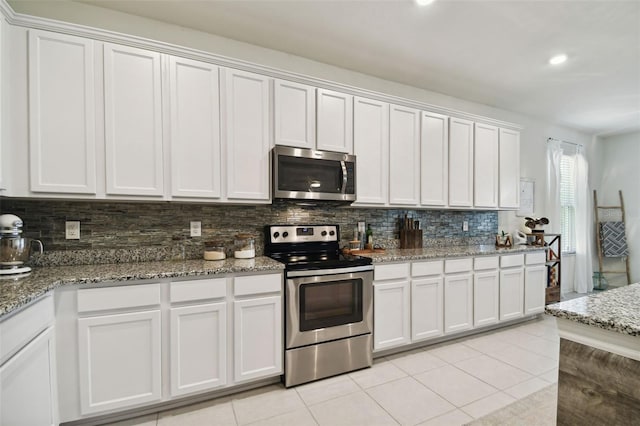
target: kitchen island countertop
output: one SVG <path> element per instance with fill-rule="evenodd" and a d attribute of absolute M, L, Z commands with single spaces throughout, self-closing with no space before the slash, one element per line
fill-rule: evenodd
<path fill-rule="evenodd" d="M 91 284 L 96 283 L 154 279 L 188 277 L 248 272 L 280 271 L 284 269 L 284 265 L 267 257 L 258 257 L 251 259 L 229 259 L 217 261 L 193 260 L 89 265 L 42 267 L 36 267 L 29 275 L 19 278 L 5 278 L 0 281 L 0 318 L 22 307 L 39 298 L 48 292 L 63 285 L 72 284 Z"/>
<path fill-rule="evenodd" d="M 545 306 L 545 310 L 547 314 L 586 325 L 633 336 L 640 336 L 640 282 L 623 287 L 593 294 L 583 297 Z"/>

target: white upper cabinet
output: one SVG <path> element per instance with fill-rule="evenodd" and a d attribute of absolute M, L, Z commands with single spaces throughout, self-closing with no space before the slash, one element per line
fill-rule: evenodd
<path fill-rule="evenodd" d="M 474 156 L 474 206 L 482 208 L 498 208 L 498 165 L 499 160 L 498 139 L 499 128 L 493 126 L 477 123 L 476 122 L 475 127 Z"/>
<path fill-rule="evenodd" d="M 353 96 L 342 93 L 324 89 L 317 89 L 317 149 L 322 150 L 349 153 L 353 153 Z"/>
<path fill-rule="evenodd" d="M 176 57 L 170 57 L 169 77 L 170 87 L 171 131 L 171 167 L 172 197 L 191 197 L 219 199 L 221 195 L 221 160 L 219 94 L 219 71 L 217 67 L 207 63 Z"/>
<path fill-rule="evenodd" d="M 271 144 L 270 137 L 270 78 L 261 75 L 230 69 L 224 69 L 225 90 L 223 115 L 226 126 L 226 139 L 224 144 L 226 151 L 226 195 L 228 199 L 243 200 L 252 200 L 262 202 L 270 202 L 270 169 L 269 164 Z"/>
<path fill-rule="evenodd" d="M 421 198 L 420 203 L 424 206 L 431 206 L 446 207 L 448 200 L 448 117 L 443 115 L 427 112 L 422 112 L 421 135 L 421 168 L 420 178 Z"/>
<path fill-rule="evenodd" d="M 389 105 L 386 103 L 359 97 L 354 97 L 354 153 L 357 159 L 356 175 L 357 193 L 357 204 L 384 205 L 388 203 L 389 173 Z"/>
<path fill-rule="evenodd" d="M 104 75 L 106 167 L 106 191 L 108 195 L 135 195 L 160 196 L 164 194 L 163 176 L 161 80 L 160 54 L 141 49 L 105 43 L 104 48 Z"/>
<path fill-rule="evenodd" d="M 34 192 L 46 192 L 88 194 L 96 194 L 96 152 L 95 123 L 94 64 L 93 41 L 78 37 L 34 30 L 29 30 L 29 63 L 28 67 L 29 95 L 29 141 L 30 163 L 30 190 Z"/>
<path fill-rule="evenodd" d="M 520 133 L 516 131 L 505 129 L 500 129 L 499 138 L 499 204 L 500 208 L 511 209 L 515 209 L 519 208 L 519 190 L 520 168 Z"/>
<path fill-rule="evenodd" d="M 420 194 L 420 111 L 410 108 L 394 105 L 390 106 L 389 135 L 389 204 L 394 205 L 418 205 Z"/>
<path fill-rule="evenodd" d="M 473 160 L 474 122 L 456 118 L 450 118 L 449 145 L 449 206 L 456 207 L 471 207 L 473 204 Z"/>
<path fill-rule="evenodd" d="M 310 86 L 276 79 L 274 89 L 274 119 L 275 145 L 281 145 L 311 149 L 315 149 L 315 106 L 315 88 Z"/>

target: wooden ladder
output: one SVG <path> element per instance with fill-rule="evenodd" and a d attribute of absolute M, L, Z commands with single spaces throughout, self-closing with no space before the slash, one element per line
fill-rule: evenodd
<path fill-rule="evenodd" d="M 630 275 L 629 256 L 626 256 L 625 261 L 626 271 L 616 270 L 603 270 L 603 256 L 600 229 L 600 210 L 606 209 L 611 210 L 621 210 L 621 221 L 625 224 L 625 213 L 623 197 L 621 189 L 619 193 L 620 204 L 616 206 L 598 206 L 597 191 L 593 190 L 594 198 L 594 207 L 595 215 L 596 237 L 598 251 L 599 267 L 600 275 L 607 274 L 626 274 L 627 280 L 627 284 L 631 283 Z M 625 231 L 626 229 L 626 223 L 625 225 Z"/>

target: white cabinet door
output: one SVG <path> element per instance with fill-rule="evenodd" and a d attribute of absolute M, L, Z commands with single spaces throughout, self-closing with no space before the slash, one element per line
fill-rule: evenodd
<path fill-rule="evenodd" d="M 499 162 L 498 133 L 499 129 L 497 127 L 476 123 L 475 125 L 474 160 L 474 206 L 481 208 L 494 208 L 498 207 L 498 176 Z"/>
<path fill-rule="evenodd" d="M 420 194 L 420 132 L 419 128 L 420 118 L 420 111 L 395 105 L 390 105 L 389 134 L 389 156 L 390 160 L 389 164 L 389 204 L 394 205 L 418 205 Z"/>
<path fill-rule="evenodd" d="M 499 194 L 500 200 L 499 204 L 501 208 L 517 209 L 519 206 L 519 190 L 520 168 L 520 133 L 516 131 L 504 129 L 500 129 L 499 142 Z"/>
<path fill-rule="evenodd" d="M 472 121 L 455 118 L 450 118 L 449 141 L 449 206 L 456 207 L 471 207 L 473 204 L 473 161 L 474 157 L 473 152 L 474 130 Z"/>
<path fill-rule="evenodd" d="M 270 169 L 269 164 L 271 143 L 270 138 L 270 78 L 261 75 L 230 69 L 225 69 L 224 121 L 226 128 L 226 197 L 231 200 L 250 200 L 266 202 L 270 201 Z"/>
<path fill-rule="evenodd" d="M 29 141 L 30 163 L 30 189 L 34 192 L 46 192 L 96 194 L 95 102 L 94 91 L 94 64 L 93 41 L 78 37 L 29 29 Z"/>
<path fill-rule="evenodd" d="M 353 153 L 353 96 L 325 89 L 317 89 L 317 149 L 322 150 L 349 153 Z"/>
<path fill-rule="evenodd" d="M 420 171 L 421 178 L 420 182 L 421 196 L 420 204 L 424 206 L 436 206 L 443 207 L 447 205 L 448 199 L 448 145 L 449 141 L 448 128 L 448 117 L 443 115 L 426 112 L 422 112 L 421 137 L 421 164 Z"/>
<path fill-rule="evenodd" d="M 500 320 L 502 321 L 522 317 L 524 305 L 524 272 L 522 267 L 505 269 L 500 271 Z"/>
<path fill-rule="evenodd" d="M 384 205 L 388 203 L 389 172 L 389 107 L 386 103 L 358 97 L 354 97 L 354 153 L 357 158 L 356 176 L 357 192 L 357 204 Z"/>
<path fill-rule="evenodd" d="M 219 71 L 217 67 L 207 63 L 176 57 L 170 57 L 169 68 L 171 123 L 171 194 L 175 197 L 193 197 L 217 199 L 221 197 L 221 159 L 219 93 Z"/>
<path fill-rule="evenodd" d="M 0 369 L 0 424 L 16 426 L 51 425 L 57 425 L 57 406 L 56 391 L 53 328 L 49 328 L 41 334 L 6 362 Z"/>
<path fill-rule="evenodd" d="M 280 295 L 243 300 L 235 300 L 234 305 L 234 381 L 239 382 L 282 374 L 282 364 L 283 353 L 282 340 L 282 312 Z"/>
<path fill-rule="evenodd" d="M 446 275 L 444 283 L 444 330 L 445 334 L 453 333 L 471 329 L 473 325 L 473 282 L 471 273 Z"/>
<path fill-rule="evenodd" d="M 275 145 L 283 145 L 311 149 L 315 149 L 315 88 L 310 86 L 305 85 L 282 80 L 276 80 L 274 91 L 274 119 Z"/>
<path fill-rule="evenodd" d="M 417 279 L 413 279 L 411 283 L 411 338 L 412 342 L 440 336 L 443 334 L 443 278 L 440 276 L 430 277 Z"/>
<path fill-rule="evenodd" d="M 374 329 L 373 333 L 374 341 L 374 350 L 379 350 L 404 345 L 410 343 L 411 339 L 410 324 L 410 310 L 411 306 L 410 301 L 410 282 L 407 280 L 382 283 L 374 283 Z"/>
<path fill-rule="evenodd" d="M 524 306 L 524 314 L 527 315 L 540 313 L 544 311 L 545 303 L 545 298 L 546 276 L 547 270 L 546 266 L 542 265 L 541 266 L 527 267 L 525 269 L 525 283 Z"/>
<path fill-rule="evenodd" d="M 105 315 L 78 319 L 79 368 L 80 402 L 82 415 L 117 409 L 121 409 L 161 399 L 161 343 L 160 310 L 153 310 L 141 312 Z"/>
<path fill-rule="evenodd" d="M 160 54 L 141 49 L 105 43 L 104 48 L 104 72 L 106 177 L 107 195 L 131 195 L 162 196 L 164 191 L 163 174 L 163 152 Z"/>
<path fill-rule="evenodd" d="M 171 375 L 170 380 L 171 396 L 177 396 L 199 391 L 211 389 L 222 386 L 226 384 L 227 322 L 226 302 L 171 308 L 170 313 L 170 367 Z"/>
<path fill-rule="evenodd" d="M 499 272 L 495 270 L 483 272 L 476 272 L 474 275 L 474 301 L 473 305 L 474 319 L 474 327 L 478 327 L 497 323 L 499 320 Z"/>

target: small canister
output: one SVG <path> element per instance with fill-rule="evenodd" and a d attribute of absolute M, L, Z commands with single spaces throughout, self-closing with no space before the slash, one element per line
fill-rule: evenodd
<path fill-rule="evenodd" d="M 255 257 L 255 240 L 251 234 L 236 234 L 234 241 L 234 257 L 240 259 L 246 259 Z"/>
<path fill-rule="evenodd" d="M 208 241 L 204 243 L 204 260 L 223 260 L 226 258 L 224 242 L 215 240 L 217 241 Z"/>

